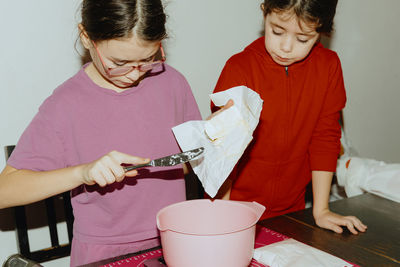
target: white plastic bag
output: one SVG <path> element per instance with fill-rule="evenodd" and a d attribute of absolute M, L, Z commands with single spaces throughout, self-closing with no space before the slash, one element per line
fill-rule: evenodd
<path fill-rule="evenodd" d="M 285 240 L 261 247 L 254 250 L 253 258 L 260 263 L 273 267 L 294 267 L 298 266 L 317 267 L 342 267 L 349 266 L 349 263 L 337 257 L 315 248 L 290 238 Z"/>
<path fill-rule="evenodd" d="M 349 197 L 359 195 L 365 192 L 369 192 L 400 203 L 400 164 L 388 164 L 382 161 L 358 157 L 356 151 L 352 148 L 343 131 L 342 132 L 342 139 L 341 141 L 344 148 L 344 153 L 338 161 L 336 173 L 339 185 L 344 186 L 346 194 Z"/>

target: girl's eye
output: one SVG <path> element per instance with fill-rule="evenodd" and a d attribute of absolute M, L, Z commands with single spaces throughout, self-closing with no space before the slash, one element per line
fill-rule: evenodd
<path fill-rule="evenodd" d="M 127 63 L 121 62 L 113 62 L 114 65 L 119 67 L 122 66 L 123 66 Z"/>
<path fill-rule="evenodd" d="M 272 30 L 273 34 L 278 35 L 278 36 L 283 34 L 283 32 L 278 32 L 274 30 Z"/>
<path fill-rule="evenodd" d="M 308 39 L 306 40 L 298 38 L 297 39 L 298 41 L 302 43 L 307 43 L 309 40 Z"/>
<path fill-rule="evenodd" d="M 146 59 L 141 62 L 144 63 L 148 63 L 154 60 L 152 59 L 155 57 L 151 57 L 151 58 Z"/>
<path fill-rule="evenodd" d="M 152 56 L 141 61 L 141 63 L 147 64 L 145 63 L 152 63 L 150 62 L 154 61 L 155 57 L 155 55 Z"/>

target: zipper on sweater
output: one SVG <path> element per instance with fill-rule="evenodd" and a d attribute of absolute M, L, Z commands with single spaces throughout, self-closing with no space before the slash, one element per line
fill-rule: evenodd
<path fill-rule="evenodd" d="M 290 117 L 291 111 L 291 86 L 289 74 L 288 66 L 285 66 L 286 82 L 286 115 L 285 128 L 283 136 L 284 142 L 284 148 L 285 146 L 287 151 L 283 152 L 287 155 L 289 155 L 289 149 L 290 151 L 289 144 L 289 140 L 291 120 L 291 115 Z"/>

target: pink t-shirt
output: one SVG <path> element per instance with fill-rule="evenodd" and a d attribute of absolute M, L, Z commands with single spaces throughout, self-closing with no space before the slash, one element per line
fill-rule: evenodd
<path fill-rule="evenodd" d="M 164 63 L 164 70 L 141 81 L 139 85 L 119 93 L 98 86 L 89 78 L 82 68 L 78 73 L 57 88 L 44 102 L 36 115 L 21 137 L 8 163 L 16 169 L 49 170 L 90 162 L 113 150 L 143 157 L 155 158 L 181 152 L 170 128 L 189 120 L 200 120 L 201 116 L 188 83 L 180 73 Z M 81 242 L 97 244 L 119 244 L 138 241 L 156 237 L 158 233 L 156 226 L 156 214 L 161 208 L 173 203 L 185 200 L 185 188 L 182 168 L 178 167 L 141 169 L 138 176 L 104 187 L 82 185 L 72 191 L 72 204 L 74 211 L 74 237 Z"/>

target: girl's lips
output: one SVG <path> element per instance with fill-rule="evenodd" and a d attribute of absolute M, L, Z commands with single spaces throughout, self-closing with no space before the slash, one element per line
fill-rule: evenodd
<path fill-rule="evenodd" d="M 287 62 L 291 60 L 288 58 L 283 58 L 277 55 L 276 54 L 276 57 L 279 61 L 283 62 Z"/>

